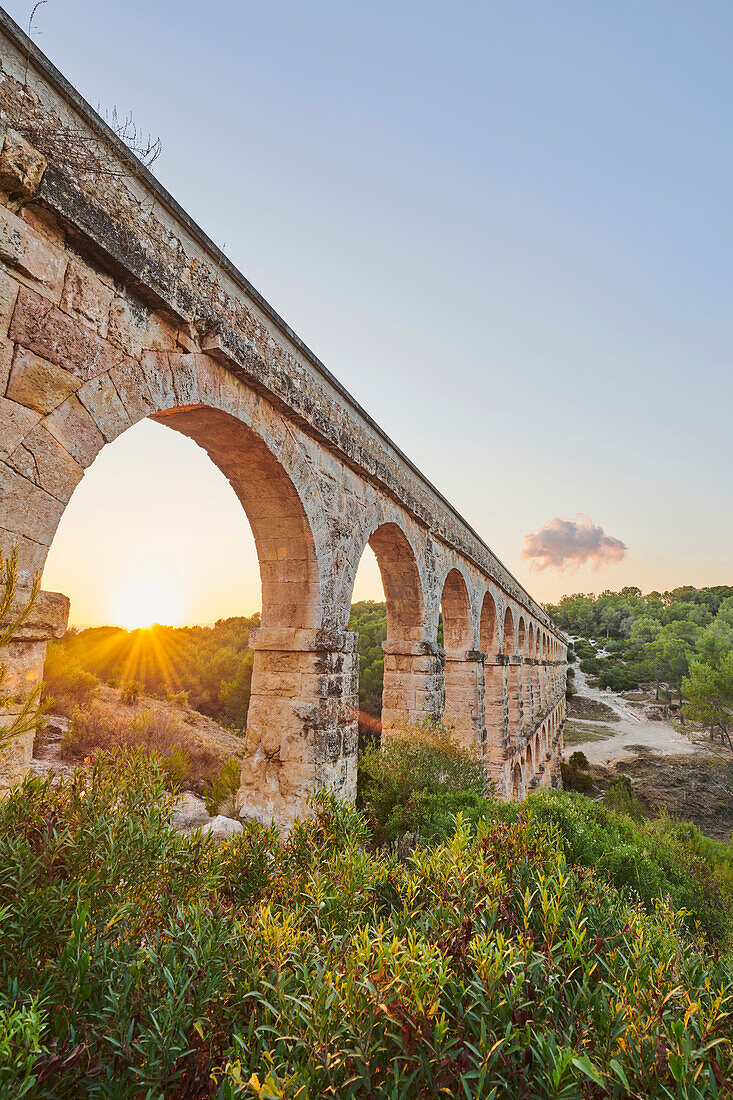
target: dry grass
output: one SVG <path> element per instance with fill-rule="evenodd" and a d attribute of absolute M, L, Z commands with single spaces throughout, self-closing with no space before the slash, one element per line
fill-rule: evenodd
<path fill-rule="evenodd" d="M 180 783 L 201 790 L 216 776 L 229 758 L 229 754 L 212 744 L 204 744 L 189 727 L 156 706 L 130 714 L 103 702 L 95 701 L 87 709 L 78 709 L 74 712 L 69 730 L 61 745 L 62 753 L 67 759 L 80 760 L 94 756 L 99 749 L 107 750 L 125 745 L 137 746 L 147 753 L 157 753 L 165 762 L 169 774 Z"/>
<path fill-rule="evenodd" d="M 605 740 L 614 736 L 616 732 L 611 727 L 594 722 L 583 722 L 575 720 L 567 720 L 564 729 L 564 741 L 566 746 L 574 745 Z"/>
<path fill-rule="evenodd" d="M 619 722 L 619 716 L 606 704 L 584 696 L 575 695 L 568 701 L 568 717 L 572 719 L 589 720 L 609 722 Z"/>

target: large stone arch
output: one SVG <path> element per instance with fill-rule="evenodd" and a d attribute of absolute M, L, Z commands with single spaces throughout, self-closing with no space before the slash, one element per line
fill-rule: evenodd
<path fill-rule="evenodd" d="M 515 627 L 514 616 L 511 607 L 507 606 L 504 613 L 502 637 L 502 653 L 507 656 L 512 656 L 515 652 Z"/>
<path fill-rule="evenodd" d="M 441 603 L 443 622 L 443 643 L 446 651 L 466 650 L 472 647 L 471 609 L 468 588 L 465 577 L 460 569 L 454 566 L 448 572 L 442 587 Z"/>
<path fill-rule="evenodd" d="M 398 524 L 392 521 L 381 524 L 371 533 L 368 542 L 375 555 L 382 579 L 387 611 L 387 642 L 421 642 L 424 636 L 423 590 L 415 551 L 406 534 Z"/>
<path fill-rule="evenodd" d="M 24 553 L 26 569 L 41 570 L 59 522 L 76 486 L 105 445 L 148 416 L 195 440 L 229 480 L 250 522 L 258 555 L 262 593 L 262 628 L 251 635 L 255 656 L 239 805 L 241 813 L 288 825 L 305 807 L 306 798 L 317 785 L 330 784 L 350 795 L 355 782 L 353 722 L 353 646 L 349 635 L 324 640 L 322 627 L 324 594 L 330 580 L 327 529 L 301 442 L 276 411 L 207 355 L 143 353 L 139 361 L 102 349 L 90 339 L 81 323 L 60 342 L 53 309 L 28 290 L 19 294 L 10 330 L 17 343 L 8 385 L 15 402 L 26 411 L 24 429 L 9 450 L 3 486 L 4 521 Z M 26 492 L 14 509 L 7 507 L 15 473 Z M 331 689 L 324 697 L 324 681 Z"/>
<path fill-rule="evenodd" d="M 510 606 L 503 648 L 497 635 L 493 648 L 504 732 L 503 792 L 511 790 L 513 762 L 521 752 L 521 668 L 534 655 L 516 649 L 519 614 L 535 622 L 545 624 L 545 706 L 559 715 L 554 760 L 564 712 L 560 666 L 566 647 L 544 613 L 459 514 L 395 445 L 264 299 L 180 209 L 32 45 L 17 37 L 6 20 L 3 26 L 3 76 L 0 105 L 13 124 L 0 133 L 0 239 L 0 549 L 19 548 L 25 583 L 40 567 L 61 513 L 83 471 L 101 447 L 143 416 L 154 416 L 200 440 L 235 485 L 255 531 L 263 581 L 264 625 L 254 637 L 257 692 L 252 704 L 246 805 L 287 825 L 315 786 L 326 784 L 351 797 L 355 789 L 356 639 L 346 630 L 354 577 L 363 546 L 380 527 L 393 522 L 411 545 L 420 582 L 422 622 L 401 612 L 394 596 L 385 664 L 395 723 L 439 716 L 442 675 L 435 631 L 443 579 L 454 566 L 462 572 L 470 598 L 472 636 L 461 673 L 472 695 L 471 728 L 480 739 L 486 690 L 480 634 L 481 602 L 488 585 L 493 592 L 500 629 Z M 44 640 L 62 628 L 64 600 L 45 593 L 12 658 L 11 681 L 16 686 L 42 662 Z M 81 172 L 62 155 L 65 137 L 94 151 L 97 169 Z M 221 440 L 230 432 L 237 445 L 227 449 Z M 0 790 L 8 776 L 0 760 Z"/>
<path fill-rule="evenodd" d="M 498 652 L 500 645 L 500 605 L 491 590 L 486 590 L 482 600 L 479 624 L 479 645 L 484 657 L 484 687 L 486 735 L 486 761 L 489 774 L 500 787 L 504 787 L 504 766 L 507 729 L 506 716 L 506 668 Z"/>

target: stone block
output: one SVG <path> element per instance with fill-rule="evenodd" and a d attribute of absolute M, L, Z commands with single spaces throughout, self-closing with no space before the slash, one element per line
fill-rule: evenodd
<path fill-rule="evenodd" d="M 240 821 L 220 815 L 218 815 L 203 825 L 201 829 L 202 834 L 211 835 L 216 839 L 223 840 L 235 834 L 243 832 L 243 827 Z"/>
<path fill-rule="evenodd" d="M 15 305 L 19 288 L 19 284 L 10 275 L 4 271 L 0 269 L 0 335 L 6 336 Z"/>
<path fill-rule="evenodd" d="M 140 366 L 148 386 L 156 410 L 165 410 L 174 407 L 176 403 L 175 390 L 168 354 L 160 351 L 144 351 L 140 360 Z"/>
<path fill-rule="evenodd" d="M 15 450 L 8 459 L 8 465 L 61 501 L 67 503 L 83 475 L 83 470 L 64 447 L 49 433 L 43 423 L 38 423 L 25 438 L 22 445 Z"/>
<path fill-rule="evenodd" d="M 62 503 L 29 480 L 19 474 L 5 463 L 0 463 L 0 515 L 4 529 L 10 532 L 16 532 L 44 546 L 50 545 L 64 507 Z"/>
<path fill-rule="evenodd" d="M 21 533 L 9 529 L 5 522 L 4 518 L 1 514 L 2 524 L 0 531 L 0 551 L 3 556 L 8 556 L 13 550 L 17 550 L 18 556 L 18 574 L 20 583 L 30 584 L 35 575 L 41 573 L 46 557 L 48 546 L 34 541 Z"/>
<path fill-rule="evenodd" d="M 65 369 L 83 381 L 108 371 L 119 364 L 122 359 L 120 350 L 98 336 L 96 332 L 85 323 L 64 313 L 47 300 L 28 288 L 24 287 L 19 291 L 9 330 L 10 337 L 24 347 Z"/>
<path fill-rule="evenodd" d="M 191 355 L 184 354 L 171 356 L 171 364 L 173 383 L 177 406 L 193 405 L 199 403 L 200 397 L 196 357 Z"/>
<path fill-rule="evenodd" d="M 22 736 L 13 738 L 11 742 L 0 751 L 0 795 L 5 794 L 20 782 L 28 770 L 33 753 L 34 732 L 30 731 Z M 12 720 L 10 718 L 2 723 L 9 726 Z"/>
<path fill-rule="evenodd" d="M 47 164 L 45 157 L 17 132 L 9 128 L 6 132 L 0 154 L 0 187 L 12 196 L 32 197 L 37 193 Z"/>
<path fill-rule="evenodd" d="M 61 446 L 65 448 L 80 466 L 85 469 L 90 465 L 104 445 L 105 441 L 103 436 L 95 422 L 76 396 L 72 395 L 43 421 L 45 427 Z"/>
<path fill-rule="evenodd" d="M 21 347 L 16 347 L 7 387 L 7 396 L 19 403 L 44 415 L 51 412 L 79 387 L 80 381 L 69 371 Z"/>
<path fill-rule="evenodd" d="M 61 289 L 67 262 L 66 254 L 51 245 L 48 240 L 36 232 L 24 221 L 5 207 L 0 206 L 0 260 L 29 278 L 38 282 L 53 292 L 57 292 Z"/>
<path fill-rule="evenodd" d="M 174 829 L 185 830 L 198 827 L 210 822 L 211 818 L 206 808 L 204 801 L 190 792 L 184 792 L 177 800 L 172 822 Z"/>
<path fill-rule="evenodd" d="M 129 427 L 131 422 L 126 410 L 109 376 L 105 374 L 91 379 L 80 387 L 76 395 L 78 399 L 87 410 L 107 442 L 111 442 Z"/>
<path fill-rule="evenodd" d="M 0 398 L 0 458 L 6 458 L 20 444 L 23 439 L 31 430 L 40 418 L 40 414 L 7 398 Z"/>
<path fill-rule="evenodd" d="M 0 395 L 5 393 L 10 374 L 15 347 L 14 342 L 0 336 Z"/>
<path fill-rule="evenodd" d="M 70 599 L 61 593 L 40 591 L 28 617 L 15 634 L 16 641 L 9 647 L 12 653 L 13 646 L 17 647 L 18 654 L 28 663 L 32 648 L 28 643 L 41 643 L 53 638 L 62 638 L 67 626 L 70 607 Z M 15 594 L 7 620 L 0 622 L 0 627 L 4 626 L 19 614 L 27 602 L 30 592 L 29 588 L 19 588 Z M 45 650 L 41 647 L 36 650 L 40 661 L 39 672 L 42 671 Z"/>
<path fill-rule="evenodd" d="M 142 304 L 123 297 L 116 297 L 110 304 L 107 323 L 107 339 L 116 345 L 127 355 L 137 358 L 149 344 L 150 310 Z"/>
<path fill-rule="evenodd" d="M 110 370 L 109 376 L 126 410 L 131 423 L 136 423 L 150 415 L 156 408 L 147 380 L 140 365 L 134 360 L 126 356 L 118 365 Z"/>
<path fill-rule="evenodd" d="M 103 338 L 107 335 L 109 313 L 114 296 L 113 292 L 85 265 L 73 259 L 68 263 L 61 299 L 59 305 L 64 312 L 81 317 L 90 323 Z"/>

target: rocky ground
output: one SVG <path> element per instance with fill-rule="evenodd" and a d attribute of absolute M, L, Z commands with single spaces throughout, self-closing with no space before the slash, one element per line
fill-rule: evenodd
<path fill-rule="evenodd" d="M 192 709 L 149 696 L 142 696 L 132 704 L 122 703 L 120 690 L 102 684 L 99 698 L 104 705 L 113 709 L 131 721 L 146 711 L 159 711 L 185 727 L 188 735 L 194 737 L 194 742 L 209 750 L 224 763 L 233 757 L 241 757 L 244 750 L 243 738 L 226 729 L 210 718 Z M 226 812 L 211 816 L 199 792 L 186 790 L 181 795 L 173 822 L 174 826 L 185 832 L 198 827 L 221 838 L 242 830 L 242 826 L 233 816 L 234 808 L 230 803 L 221 808 Z M 66 716 L 48 714 L 42 732 L 36 739 L 31 769 L 35 774 L 42 775 L 51 771 L 57 774 L 66 774 L 79 764 L 64 754 L 62 742 L 71 722 Z"/>

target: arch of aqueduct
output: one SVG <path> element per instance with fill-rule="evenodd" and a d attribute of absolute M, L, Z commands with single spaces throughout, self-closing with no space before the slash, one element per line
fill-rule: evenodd
<path fill-rule="evenodd" d="M 262 626 L 252 637 L 255 658 L 239 807 L 242 813 L 289 824 L 314 788 L 325 784 L 353 798 L 356 784 L 358 661 L 355 635 L 347 630 L 354 578 L 367 542 L 378 557 L 387 603 L 383 721 L 385 731 L 427 719 L 441 719 L 484 755 L 488 770 L 506 796 L 520 797 L 531 787 L 556 783 L 562 746 L 566 644 L 547 616 L 467 525 L 5 14 L 0 10 L 0 546 L 5 553 L 18 546 L 24 584 L 41 570 L 65 505 L 100 450 L 141 418 L 151 417 L 197 441 L 231 483 L 251 523 L 262 573 Z M 17 702 L 42 675 L 46 641 L 65 630 L 69 604 L 61 594 L 41 593 L 32 618 L 4 656 Z M 0 789 L 17 780 L 29 763 L 33 745 L 29 736 L 16 741 L 0 762 Z M 442 603 L 445 649 L 436 642 Z"/>

